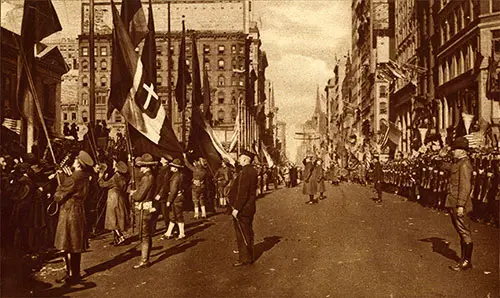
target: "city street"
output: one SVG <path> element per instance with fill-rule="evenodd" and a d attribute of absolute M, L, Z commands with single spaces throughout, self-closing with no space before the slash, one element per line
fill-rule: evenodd
<path fill-rule="evenodd" d="M 499 245 L 498 228 L 473 223 L 472 227 L 475 246 L 473 258 L 474 269 L 459 274 L 448 269 L 460 251 L 459 242 L 448 215 L 424 208 L 399 196 L 385 193 L 383 205 L 373 203 L 374 191 L 369 187 L 344 183 L 339 186 L 327 186 L 327 198 L 316 205 L 306 205 L 300 186 L 271 192 L 257 201 L 257 213 L 254 221 L 256 262 L 252 266 L 233 268 L 232 263 L 236 260 L 234 233 L 230 216 L 223 214 L 214 215 L 205 221 L 192 221 L 192 212 L 187 213 L 187 237 L 184 241 L 170 240 L 159 240 L 160 234 L 153 238 L 152 267 L 140 270 L 131 269 L 139 260 L 139 252 L 135 250 L 136 242 L 120 247 L 111 246 L 111 235 L 91 241 L 91 251 L 83 255 L 82 267 L 85 283 L 74 287 L 62 287 L 53 281 L 62 275 L 64 263 L 55 259 L 38 273 L 37 278 L 47 286 L 34 289 L 34 296 L 99 297 L 499 297 Z"/>

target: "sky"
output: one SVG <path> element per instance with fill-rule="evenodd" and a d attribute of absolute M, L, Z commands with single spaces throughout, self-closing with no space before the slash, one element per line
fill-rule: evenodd
<path fill-rule="evenodd" d="M 294 162 L 297 143 L 294 139 L 295 132 L 301 130 L 301 124 L 310 119 L 314 110 L 317 86 L 322 91 L 329 78 L 333 77 L 333 71 L 336 55 L 342 62 L 344 57 L 350 49 L 351 39 L 351 0 L 253 0 L 253 19 L 258 22 L 262 44 L 262 49 L 266 52 L 269 63 L 266 73 L 266 78 L 272 81 L 274 85 L 276 105 L 279 109 L 277 116 L 278 120 L 287 122 L 287 156 Z M 55 37 L 76 34 L 80 31 L 81 11 L 80 0 L 52 0 L 64 30 Z M 23 3 L 19 0 L 8 0 L 9 3 Z"/>

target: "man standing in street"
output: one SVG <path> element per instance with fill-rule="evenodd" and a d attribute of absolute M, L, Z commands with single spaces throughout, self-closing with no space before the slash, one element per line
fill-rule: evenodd
<path fill-rule="evenodd" d="M 235 267 L 245 266 L 253 263 L 253 245 L 254 241 L 253 224 L 254 215 L 256 211 L 257 170 L 251 164 L 252 154 L 248 152 L 243 152 L 238 159 L 241 169 L 235 182 L 232 186 L 230 193 L 230 201 L 232 208 L 233 223 L 235 228 L 239 254 L 239 260 L 232 265 Z"/>
<path fill-rule="evenodd" d="M 383 174 L 382 167 L 379 160 L 379 155 L 377 154 L 378 155 L 373 155 L 374 167 L 374 186 L 377 193 L 377 198 L 376 203 L 381 204 L 382 202 L 382 197 L 383 191 L 382 193 Z"/>
<path fill-rule="evenodd" d="M 471 258 L 473 246 L 470 228 L 467 216 L 467 211 L 470 210 L 470 202 L 469 198 L 471 190 L 471 181 L 472 167 L 467 152 L 469 148 L 468 141 L 465 137 L 459 137 L 452 143 L 451 148 L 454 161 L 450 163 L 443 162 L 443 167 L 450 170 L 450 178 L 448 188 L 448 197 L 445 205 L 449 210 L 453 225 L 460 237 L 461 243 L 461 260 L 457 263 L 449 268 L 454 271 L 462 271 L 472 268 Z M 447 152 L 441 151 L 439 157 L 445 157 Z"/>

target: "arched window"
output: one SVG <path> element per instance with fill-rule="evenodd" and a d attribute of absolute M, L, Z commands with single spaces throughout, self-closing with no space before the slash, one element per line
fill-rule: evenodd
<path fill-rule="evenodd" d="M 88 61 L 86 60 L 82 60 L 82 68 L 83 70 L 87 70 L 88 68 Z"/>
<path fill-rule="evenodd" d="M 220 91 L 218 94 L 218 104 L 224 104 L 225 99 L 225 95 L 223 91 Z"/>
<path fill-rule="evenodd" d="M 218 78 L 218 86 L 225 86 L 225 77 L 222 75 L 221 74 Z"/>
<path fill-rule="evenodd" d="M 101 63 L 101 70 L 107 70 L 107 62 L 106 60 L 102 60 Z"/>
<path fill-rule="evenodd" d="M 218 62 L 218 69 L 220 70 L 224 70 L 225 68 L 225 63 L 223 59 L 219 59 Z"/>
<path fill-rule="evenodd" d="M 107 79 L 104 75 L 102 78 L 101 76 L 100 83 L 101 87 L 106 87 L 107 83 Z"/>
<path fill-rule="evenodd" d="M 88 85 L 88 78 L 87 76 L 83 76 L 82 79 L 82 85 L 83 87 L 87 87 Z"/>

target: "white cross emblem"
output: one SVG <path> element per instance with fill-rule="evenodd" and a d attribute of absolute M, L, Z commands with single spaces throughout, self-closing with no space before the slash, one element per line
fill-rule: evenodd
<path fill-rule="evenodd" d="M 155 93 L 153 84 L 151 82 L 151 85 L 149 86 L 145 83 L 144 82 L 143 87 L 148 93 L 147 98 L 143 106 L 143 110 L 147 110 L 151 101 L 151 97 L 153 97 L 157 100 L 159 99 L 158 95 Z"/>

